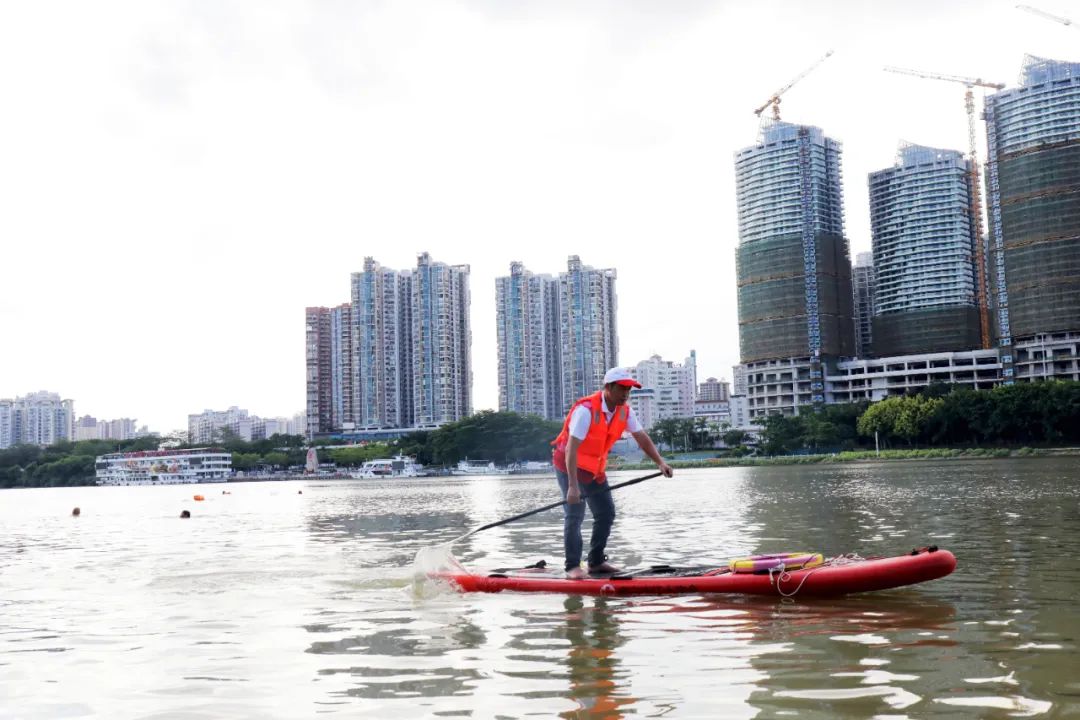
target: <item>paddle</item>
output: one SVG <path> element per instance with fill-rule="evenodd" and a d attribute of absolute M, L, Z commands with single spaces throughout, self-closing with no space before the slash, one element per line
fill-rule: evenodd
<path fill-rule="evenodd" d="M 452 545 L 470 536 L 479 532 L 516 521 L 566 504 L 566 500 L 563 500 L 498 521 L 481 526 L 449 542 L 447 546 Z M 613 485 L 603 483 L 603 489 L 599 490 L 592 494 L 607 492 L 639 483 L 663 475 L 662 471 Z M 585 502 L 586 496 L 582 495 L 581 501 Z"/>

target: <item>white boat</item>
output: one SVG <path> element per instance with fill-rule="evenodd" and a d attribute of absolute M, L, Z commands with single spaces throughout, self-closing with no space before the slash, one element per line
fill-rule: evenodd
<path fill-rule="evenodd" d="M 467 475 L 491 475 L 506 474 L 505 470 L 497 467 L 494 462 L 478 460 L 472 460 L 466 459 L 459 462 L 455 468 L 451 471 L 452 475 L 462 476 Z"/>
<path fill-rule="evenodd" d="M 226 482 L 232 472 L 232 454 L 217 448 L 199 448 L 195 449 L 145 451 L 125 453 L 111 453 L 96 458 L 96 481 L 98 485 L 154 485 Z"/>
<path fill-rule="evenodd" d="M 365 462 L 359 469 L 350 473 L 351 478 L 360 479 L 402 477 L 410 478 L 422 475 L 422 466 L 415 462 L 415 458 L 399 455 L 389 459 L 378 459 Z"/>
<path fill-rule="evenodd" d="M 510 466 L 508 470 L 510 474 L 519 475 L 537 475 L 550 474 L 554 472 L 553 463 L 538 461 L 526 461 Z"/>

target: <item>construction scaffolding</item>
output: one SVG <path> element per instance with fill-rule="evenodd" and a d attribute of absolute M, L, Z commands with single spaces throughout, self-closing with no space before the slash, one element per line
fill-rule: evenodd
<path fill-rule="evenodd" d="M 874 357 L 884 357 L 958 351 L 966 351 L 979 346 L 981 332 L 979 310 L 973 305 L 953 305 L 877 315 L 872 320 L 872 347 Z"/>
<path fill-rule="evenodd" d="M 1012 336 L 1018 337 L 1080 329 L 1080 138 L 1067 141 L 1037 146 L 1002 155 L 998 160 L 998 175 L 1005 270 L 1009 291 L 1009 314 Z"/>
<path fill-rule="evenodd" d="M 792 233 L 741 244 L 737 251 L 737 260 L 740 342 L 741 360 L 745 363 L 774 358 L 806 357 L 810 347 L 807 294 L 812 286 L 815 297 L 818 340 L 812 345 L 822 356 L 854 356 L 853 303 L 850 266 L 845 239 L 837 234 L 817 233 L 812 236 L 808 247 L 802 234 Z M 807 281 L 807 265 L 815 270 L 811 283 Z M 805 254 L 809 254 L 814 262 L 807 263 Z"/>

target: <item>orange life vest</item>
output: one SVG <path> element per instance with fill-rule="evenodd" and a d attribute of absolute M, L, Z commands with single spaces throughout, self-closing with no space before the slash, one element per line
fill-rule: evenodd
<path fill-rule="evenodd" d="M 578 447 L 577 454 L 577 467 L 588 472 L 598 481 L 603 482 L 609 452 L 614 443 L 621 437 L 627 426 L 629 415 L 629 406 L 625 404 L 616 408 L 609 423 L 603 410 L 604 404 L 602 390 L 594 394 L 580 399 L 571 407 L 567 415 L 561 432 L 552 443 L 555 447 L 553 454 L 553 463 L 557 468 L 565 470 L 565 450 L 569 440 L 569 427 L 572 415 L 579 406 L 584 405 L 590 409 L 591 420 L 587 434 Z"/>

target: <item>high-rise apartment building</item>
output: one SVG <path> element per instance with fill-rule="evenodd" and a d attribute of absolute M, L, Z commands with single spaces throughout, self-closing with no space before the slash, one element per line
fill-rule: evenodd
<path fill-rule="evenodd" d="M 617 304 L 615 285 L 617 274 L 614 269 L 595 269 L 583 264 L 577 255 L 569 257 L 567 272 L 559 275 L 560 330 L 562 381 L 562 399 L 560 413 L 566 411 L 577 399 L 600 390 L 606 370 L 618 365 Z"/>
<path fill-rule="evenodd" d="M 369 256 L 364 262 L 364 271 L 352 274 L 352 302 L 354 310 L 357 379 L 354 391 L 357 427 L 367 429 L 407 427 L 412 425 L 412 358 L 411 273 L 384 268 Z"/>
<path fill-rule="evenodd" d="M 84 416 L 77 419 L 75 424 L 74 437 L 74 441 L 96 440 L 101 439 L 101 431 L 99 428 L 99 424 L 97 419 L 91 416 Z"/>
<path fill-rule="evenodd" d="M 452 266 L 434 261 L 423 252 L 414 271 L 398 271 L 382 268 L 371 256 L 365 259 L 363 271 L 351 274 L 351 303 L 335 308 L 308 308 L 306 339 L 307 365 L 307 435 L 341 432 L 428 428 L 459 420 L 470 414 L 472 390 L 469 265 Z"/>
<path fill-rule="evenodd" d="M 498 362 L 499 410 L 536 415 L 549 419 L 561 419 L 564 411 L 561 387 L 562 380 L 560 343 L 559 280 L 553 276 L 530 273 L 521 262 L 511 262 L 509 276 L 496 278 L 496 313 Z"/>
<path fill-rule="evenodd" d="M 348 303 L 330 309 L 329 327 L 330 335 L 331 426 L 335 428 L 351 429 L 355 427 L 354 416 L 354 370 L 356 363 L 356 349 L 353 339 L 354 324 L 352 306 Z"/>
<path fill-rule="evenodd" d="M 256 417 L 252 427 L 252 439 L 257 440 L 267 439 L 277 435 L 283 435 L 290 434 L 290 426 L 291 422 L 289 418 L 282 417 L 270 418 L 262 418 Z"/>
<path fill-rule="evenodd" d="M 1080 346 L 1080 63 L 1056 61 L 1028 56 L 1025 60 L 1019 87 L 1001 91 L 986 97 L 988 210 L 990 229 L 990 270 L 993 304 L 1005 383 L 1046 377 L 1080 379 L 1076 357 Z"/>
<path fill-rule="evenodd" d="M 872 253 L 858 253 L 852 271 L 853 303 L 855 338 L 855 349 L 857 357 L 868 357 L 872 351 L 872 322 L 875 305 L 875 272 Z"/>
<path fill-rule="evenodd" d="M 224 411 L 205 410 L 201 413 L 188 415 L 188 442 L 192 444 L 212 444 L 221 440 L 222 432 L 226 431 L 245 441 L 250 441 L 255 438 L 255 425 L 261 420 L 255 416 L 249 415 L 248 410 L 232 406 Z"/>
<path fill-rule="evenodd" d="M 355 394 L 357 355 L 353 306 L 347 303 L 333 308 L 313 307 L 306 308 L 306 396 L 307 436 L 312 438 L 315 434 L 355 427 Z M 208 442 L 202 440 L 192 442 Z"/>
<path fill-rule="evenodd" d="M 770 412 L 797 413 L 800 406 L 825 402 L 823 366 L 835 358 L 854 354 L 853 303 L 850 262 L 844 228 L 839 143 L 825 136 L 822 129 L 777 121 L 763 128 L 760 142 L 737 153 L 735 159 L 739 233 L 737 260 L 741 360 L 747 369 L 748 402 L 753 418 Z"/>
<path fill-rule="evenodd" d="M 651 428 L 656 422 L 669 418 L 694 418 L 697 381 L 696 362 L 696 353 L 692 350 L 682 365 L 663 360 L 658 354 L 629 368 L 631 374 L 643 387 L 632 391 L 629 402 L 645 429 Z"/>
<path fill-rule="evenodd" d="M 743 364 L 732 366 L 733 373 L 732 394 L 743 396 L 747 395 L 748 389 L 747 367 Z"/>
<path fill-rule="evenodd" d="M 976 349 L 981 346 L 979 307 L 977 299 L 976 226 L 972 211 L 971 165 L 960 152 L 907 144 L 901 146 L 895 166 L 869 174 L 870 209 L 873 249 L 873 269 L 876 279 L 873 325 L 873 354 L 881 357 Z"/>
<path fill-rule="evenodd" d="M 64 441 L 71 441 L 75 439 L 75 425 L 74 402 L 69 399 L 62 399 L 59 394 L 42 391 L 15 398 L 14 400 L 0 400 L 0 449 L 19 444 L 29 444 L 45 446 Z"/>
<path fill-rule="evenodd" d="M 134 419 L 128 418 L 121 418 L 109 421 L 100 420 L 88 415 L 78 419 L 75 424 L 74 437 L 75 441 L 88 440 L 125 440 L 139 437 L 139 432 Z"/>
<path fill-rule="evenodd" d="M 707 402 L 727 402 L 731 394 L 730 385 L 727 381 L 718 379 L 714 377 L 710 377 L 698 385 L 697 400 Z"/>
<path fill-rule="evenodd" d="M 10 399 L 0 399 L 0 449 L 5 449 L 15 444 L 13 433 L 13 411 L 14 401 Z"/>
<path fill-rule="evenodd" d="M 330 432 L 334 429 L 332 419 L 333 395 L 333 370 L 330 309 L 325 307 L 307 307 L 306 313 L 305 351 L 306 355 L 306 395 L 307 437 L 312 438 L 318 433 Z"/>
<path fill-rule="evenodd" d="M 417 427 L 434 427 L 459 420 L 471 414 L 471 392 L 472 388 L 469 265 L 452 266 L 433 261 L 426 252 L 420 255 L 411 282 L 413 423 Z"/>

